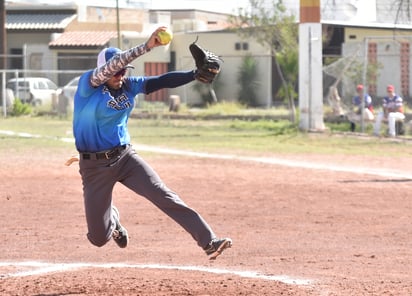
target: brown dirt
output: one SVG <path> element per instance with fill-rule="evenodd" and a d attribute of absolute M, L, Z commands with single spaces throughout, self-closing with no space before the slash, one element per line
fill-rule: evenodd
<path fill-rule="evenodd" d="M 167 185 L 179 193 L 184 200 L 202 214 L 219 235 L 232 237 L 235 245 L 214 262 L 210 262 L 187 233 L 147 201 L 119 185 L 115 187 L 114 198 L 131 237 L 130 247 L 120 250 L 112 241 L 100 249 L 90 245 L 85 236 L 86 228 L 83 208 L 81 183 L 76 164 L 69 167 L 62 166 L 67 155 L 47 151 L 27 155 L 11 154 L 4 157 L 0 169 L 0 215 L 2 219 L 0 253 L 0 295 L 338 295 L 412 295 L 412 205 L 410 191 L 412 180 L 408 179 L 295 168 L 249 162 L 150 155 L 145 157 L 163 178 Z M 294 159 L 354 166 L 367 166 L 409 172 L 412 164 L 410 159 L 398 159 L 396 163 L 387 158 L 299 157 L 289 156 Z M 229 271 L 252 271 L 264 275 L 310 280 L 310 285 L 289 284 L 274 280 L 239 276 Z M 38 270 L 20 262 L 40 262 L 63 266 L 60 270 L 39 274 L 24 275 L 20 272 Z M 64 264 L 87 263 L 86 267 L 63 270 Z M 115 266 L 101 267 L 92 264 L 124 263 L 130 267 Z M 205 268 L 229 270 L 222 274 L 207 272 Z M 203 271 L 179 269 L 191 266 L 203 268 Z M 145 264 L 159 265 L 158 268 L 144 268 Z"/>

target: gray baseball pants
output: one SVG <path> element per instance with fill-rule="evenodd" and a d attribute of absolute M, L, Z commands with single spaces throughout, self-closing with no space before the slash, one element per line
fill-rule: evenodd
<path fill-rule="evenodd" d="M 196 211 L 186 205 L 175 192 L 171 190 L 165 185 L 157 174 L 135 151 L 131 146 L 128 146 L 120 155 L 112 159 L 83 159 L 80 156 L 80 173 L 82 178 L 85 210 L 88 232 L 87 237 L 92 244 L 100 247 L 106 244 L 111 238 L 115 225 L 112 215 L 112 194 L 114 186 L 118 181 L 136 193 L 144 197 L 150 201 L 171 218 L 185 229 L 195 240 L 200 247 L 205 247 L 210 241 L 216 237 L 209 225 L 206 222 Z"/>

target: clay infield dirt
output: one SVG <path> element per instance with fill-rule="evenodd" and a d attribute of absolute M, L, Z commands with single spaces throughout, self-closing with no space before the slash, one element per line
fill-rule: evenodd
<path fill-rule="evenodd" d="M 115 187 L 114 200 L 121 213 L 122 223 L 129 229 L 130 245 L 125 249 L 119 249 L 113 241 L 101 248 L 94 247 L 87 241 L 80 180 L 77 163 L 67 168 L 63 164 L 68 154 L 45 148 L 27 153 L 3 153 L 0 169 L 1 227 L 0 260 L 0 295 L 217 295 L 412 295 L 412 159 L 399 157 L 395 162 L 392 158 L 272 155 L 283 160 L 348 167 L 347 171 L 305 168 L 240 160 L 189 157 L 163 154 L 143 154 L 144 158 L 155 168 L 167 185 L 179 193 L 186 203 L 198 210 L 220 236 L 231 236 L 234 245 L 214 262 L 210 262 L 188 234 L 151 204 L 120 185 Z M 371 174 L 350 172 L 360 167 L 375 173 Z"/>

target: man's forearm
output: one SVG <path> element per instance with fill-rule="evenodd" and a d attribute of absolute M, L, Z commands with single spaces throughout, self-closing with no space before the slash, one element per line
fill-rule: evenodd
<path fill-rule="evenodd" d="M 104 83 L 108 80 L 115 74 L 119 71 L 123 69 L 134 60 L 150 50 L 147 48 L 146 43 L 142 43 L 144 44 L 139 45 L 114 56 L 104 65 L 95 69 L 92 74 L 90 80 L 92 86 L 96 87 Z"/>

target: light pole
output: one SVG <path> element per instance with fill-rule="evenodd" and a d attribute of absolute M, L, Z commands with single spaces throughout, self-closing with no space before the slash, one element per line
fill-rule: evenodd
<path fill-rule="evenodd" d="M 116 16 L 117 32 L 117 47 L 120 48 L 121 48 L 121 43 L 120 38 L 121 40 L 120 31 L 120 25 L 119 8 L 119 0 L 116 0 Z"/>

